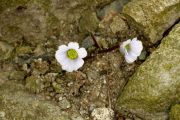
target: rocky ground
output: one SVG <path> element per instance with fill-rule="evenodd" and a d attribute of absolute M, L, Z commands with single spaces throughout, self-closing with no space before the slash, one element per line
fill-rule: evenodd
<path fill-rule="evenodd" d="M 159 1 L 153 0 L 73 0 L 7 0 L 9 1 L 0 0 L 0 87 L 0 120 L 84 120 L 135 120 L 143 119 L 148 120 L 164 120 L 168 119 L 175 120 L 179 120 L 178 112 L 180 113 L 179 105 L 180 99 L 180 79 L 179 75 L 180 67 L 180 27 L 179 23 L 180 15 L 180 4 L 179 0 L 163 0 Z M 59 45 L 66 44 L 71 41 L 75 41 L 88 50 L 88 56 L 85 60 L 85 64 L 80 70 L 70 73 L 63 71 L 53 56 Z M 144 50 L 136 62 L 132 64 L 127 64 L 117 47 L 120 42 L 136 37 L 143 42 Z M 98 46 L 93 42 L 92 33 L 97 40 Z"/>

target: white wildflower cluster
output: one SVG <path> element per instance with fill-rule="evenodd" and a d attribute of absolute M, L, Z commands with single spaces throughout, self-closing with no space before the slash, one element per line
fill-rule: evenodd
<path fill-rule="evenodd" d="M 69 46 L 63 45 L 59 46 L 59 47 L 55 54 L 55 57 L 57 60 L 61 65 L 63 70 L 66 70 L 68 72 L 76 71 L 77 70 L 83 66 L 84 62 L 83 57 L 84 59 L 87 55 L 87 52 L 85 48 L 79 48 L 79 44 L 75 42 L 71 42 L 67 45 Z M 129 63 L 133 63 L 141 53 L 143 48 L 142 43 L 141 41 L 137 40 L 137 38 L 135 38 L 131 40 L 130 39 L 124 42 L 120 45 L 120 51 L 125 57 L 126 62 Z"/>

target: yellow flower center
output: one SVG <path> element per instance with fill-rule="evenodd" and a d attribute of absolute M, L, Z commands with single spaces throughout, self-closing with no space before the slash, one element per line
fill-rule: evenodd
<path fill-rule="evenodd" d="M 128 51 L 126 52 L 130 51 L 131 47 L 130 49 L 130 44 L 127 44 L 125 47 L 125 49 Z"/>
<path fill-rule="evenodd" d="M 76 50 L 74 49 L 69 49 L 67 52 L 67 57 L 72 60 L 76 59 L 77 57 L 78 59 L 78 54 Z"/>

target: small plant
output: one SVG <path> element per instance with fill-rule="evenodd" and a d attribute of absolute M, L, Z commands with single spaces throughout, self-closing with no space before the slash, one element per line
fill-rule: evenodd
<path fill-rule="evenodd" d="M 128 40 L 123 42 L 120 46 L 120 51 L 125 57 L 126 62 L 128 63 L 132 63 L 136 60 L 139 55 L 140 57 L 141 51 L 142 53 L 143 46 L 141 41 L 137 40 L 137 38 L 133 38 L 132 40 L 128 39 Z"/>
<path fill-rule="evenodd" d="M 59 46 L 59 47 L 55 54 L 55 57 L 57 60 L 61 65 L 63 70 L 66 70 L 68 72 L 76 71 L 77 70 L 83 66 L 84 62 L 83 57 L 84 59 L 87 55 L 87 52 L 85 48 L 79 48 L 79 44 L 76 42 L 71 42 L 67 45 L 69 46 L 63 45 Z M 119 47 L 120 51 L 124 56 L 127 63 L 133 63 L 141 53 L 143 48 L 142 42 L 138 40 L 136 38 L 131 39 L 133 40 L 129 39 L 128 40 L 123 42 Z M 117 48 L 117 46 L 115 46 L 109 49 L 99 51 L 99 53 L 106 52 L 113 50 Z M 95 37 L 92 34 L 93 41 L 94 39 L 95 44 L 97 44 Z"/>

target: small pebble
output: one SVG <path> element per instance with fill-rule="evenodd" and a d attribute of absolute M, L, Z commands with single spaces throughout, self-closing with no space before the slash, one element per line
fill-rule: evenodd
<path fill-rule="evenodd" d="M 97 108 L 95 109 L 94 109 L 92 113 L 91 114 L 91 115 L 93 119 L 94 120 L 113 120 L 114 116 L 114 111 L 110 108 Z"/>
<path fill-rule="evenodd" d="M 71 105 L 69 101 L 65 98 L 63 98 L 59 103 L 60 108 L 63 109 L 67 109 L 71 107 Z"/>
<path fill-rule="evenodd" d="M 0 111 L 0 118 L 3 117 L 1 118 L 5 117 L 5 112 L 4 111 Z"/>

